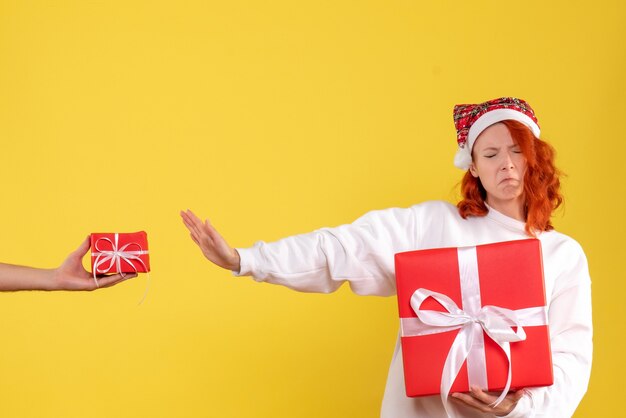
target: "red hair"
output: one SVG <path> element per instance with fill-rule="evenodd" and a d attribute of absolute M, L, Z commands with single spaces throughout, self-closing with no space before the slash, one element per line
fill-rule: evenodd
<path fill-rule="evenodd" d="M 524 212 L 526 224 L 525 229 L 528 235 L 535 236 L 535 231 L 548 231 L 554 229 L 550 221 L 553 211 L 563 203 L 563 197 L 560 191 L 560 179 L 561 173 L 554 165 L 555 152 L 552 146 L 536 137 L 524 124 L 511 120 L 506 120 L 501 122 L 507 127 L 513 139 L 519 146 L 526 160 L 527 167 L 524 179 Z M 485 216 L 488 211 L 485 203 L 486 191 L 480 181 L 467 171 L 462 180 L 461 187 L 462 199 L 457 205 L 460 215 L 464 218 L 471 216 Z"/>

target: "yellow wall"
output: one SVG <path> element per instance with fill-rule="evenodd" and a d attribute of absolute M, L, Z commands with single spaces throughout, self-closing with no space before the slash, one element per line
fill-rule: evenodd
<path fill-rule="evenodd" d="M 513 94 L 527 99 L 538 113 L 545 137 L 558 148 L 558 162 L 568 176 L 565 182 L 566 206 L 555 220 L 558 229 L 577 239 L 586 250 L 594 283 L 595 358 L 591 386 L 575 417 L 614 416 L 615 394 L 626 371 L 622 357 L 625 286 L 620 243 L 624 235 L 624 120 L 626 96 L 625 7 L 621 1 L 491 2 L 347 1 L 0 1 L 0 175 L 2 186 L 0 260 L 49 268 L 58 264 L 91 231 L 148 231 L 154 267 L 147 301 L 136 307 L 146 285 L 145 276 L 111 289 L 85 294 L 29 292 L 0 294 L 0 417 L 377 417 L 397 327 L 395 298 L 356 297 L 345 288 L 332 295 L 310 295 L 234 277 L 206 263 L 179 220 L 178 211 L 188 207 L 211 219 L 233 245 L 241 246 L 351 221 L 370 209 L 409 205 L 428 199 L 455 199 L 460 172 L 450 164 L 456 147 L 451 106 Z"/>

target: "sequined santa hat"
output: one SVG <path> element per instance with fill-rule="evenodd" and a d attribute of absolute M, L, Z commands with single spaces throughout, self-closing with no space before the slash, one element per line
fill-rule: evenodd
<path fill-rule="evenodd" d="M 537 139 L 540 134 L 540 128 L 533 110 L 528 103 L 521 99 L 512 97 L 503 97 L 478 104 L 467 104 L 455 105 L 453 113 L 455 126 L 457 131 L 457 142 L 459 147 L 455 156 L 454 165 L 463 170 L 469 169 L 472 159 L 472 148 L 476 139 L 485 129 L 494 124 L 506 120 L 514 120 L 522 123 L 529 127 Z"/>

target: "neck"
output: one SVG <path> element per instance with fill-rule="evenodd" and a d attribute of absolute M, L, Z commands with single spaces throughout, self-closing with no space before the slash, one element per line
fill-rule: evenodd
<path fill-rule="evenodd" d="M 500 200 L 491 198 L 491 200 L 488 195 L 486 203 L 491 207 L 497 211 L 509 217 L 517 220 L 522 222 L 526 221 L 524 210 L 523 200 L 521 199 Z"/>

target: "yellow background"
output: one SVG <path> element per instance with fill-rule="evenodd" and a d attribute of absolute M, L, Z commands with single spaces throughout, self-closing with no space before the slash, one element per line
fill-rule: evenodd
<path fill-rule="evenodd" d="M 395 298 L 357 297 L 346 288 L 330 295 L 303 294 L 237 277 L 210 265 L 190 240 L 177 212 L 188 207 L 211 220 L 232 244 L 241 246 L 351 221 L 371 209 L 409 205 L 429 199 L 456 200 L 461 173 L 451 165 L 456 146 L 451 114 L 453 105 L 508 95 L 524 97 L 536 110 L 545 136 L 558 150 L 558 164 L 566 173 L 566 204 L 554 221 L 558 229 L 580 241 L 588 256 L 593 283 L 595 354 L 591 385 L 575 417 L 615 416 L 616 398 L 625 374 L 623 324 L 626 288 L 623 265 L 626 84 L 625 5 L 618 1 L 438 2 L 402 1 L 0 1 L 0 175 L 2 185 L 0 259 L 5 262 L 53 268 L 92 231 L 148 231 L 153 271 L 147 301 L 136 307 L 146 285 L 146 276 L 110 289 L 89 293 L 0 293 L 0 417 L 377 417 L 397 330 Z"/>

